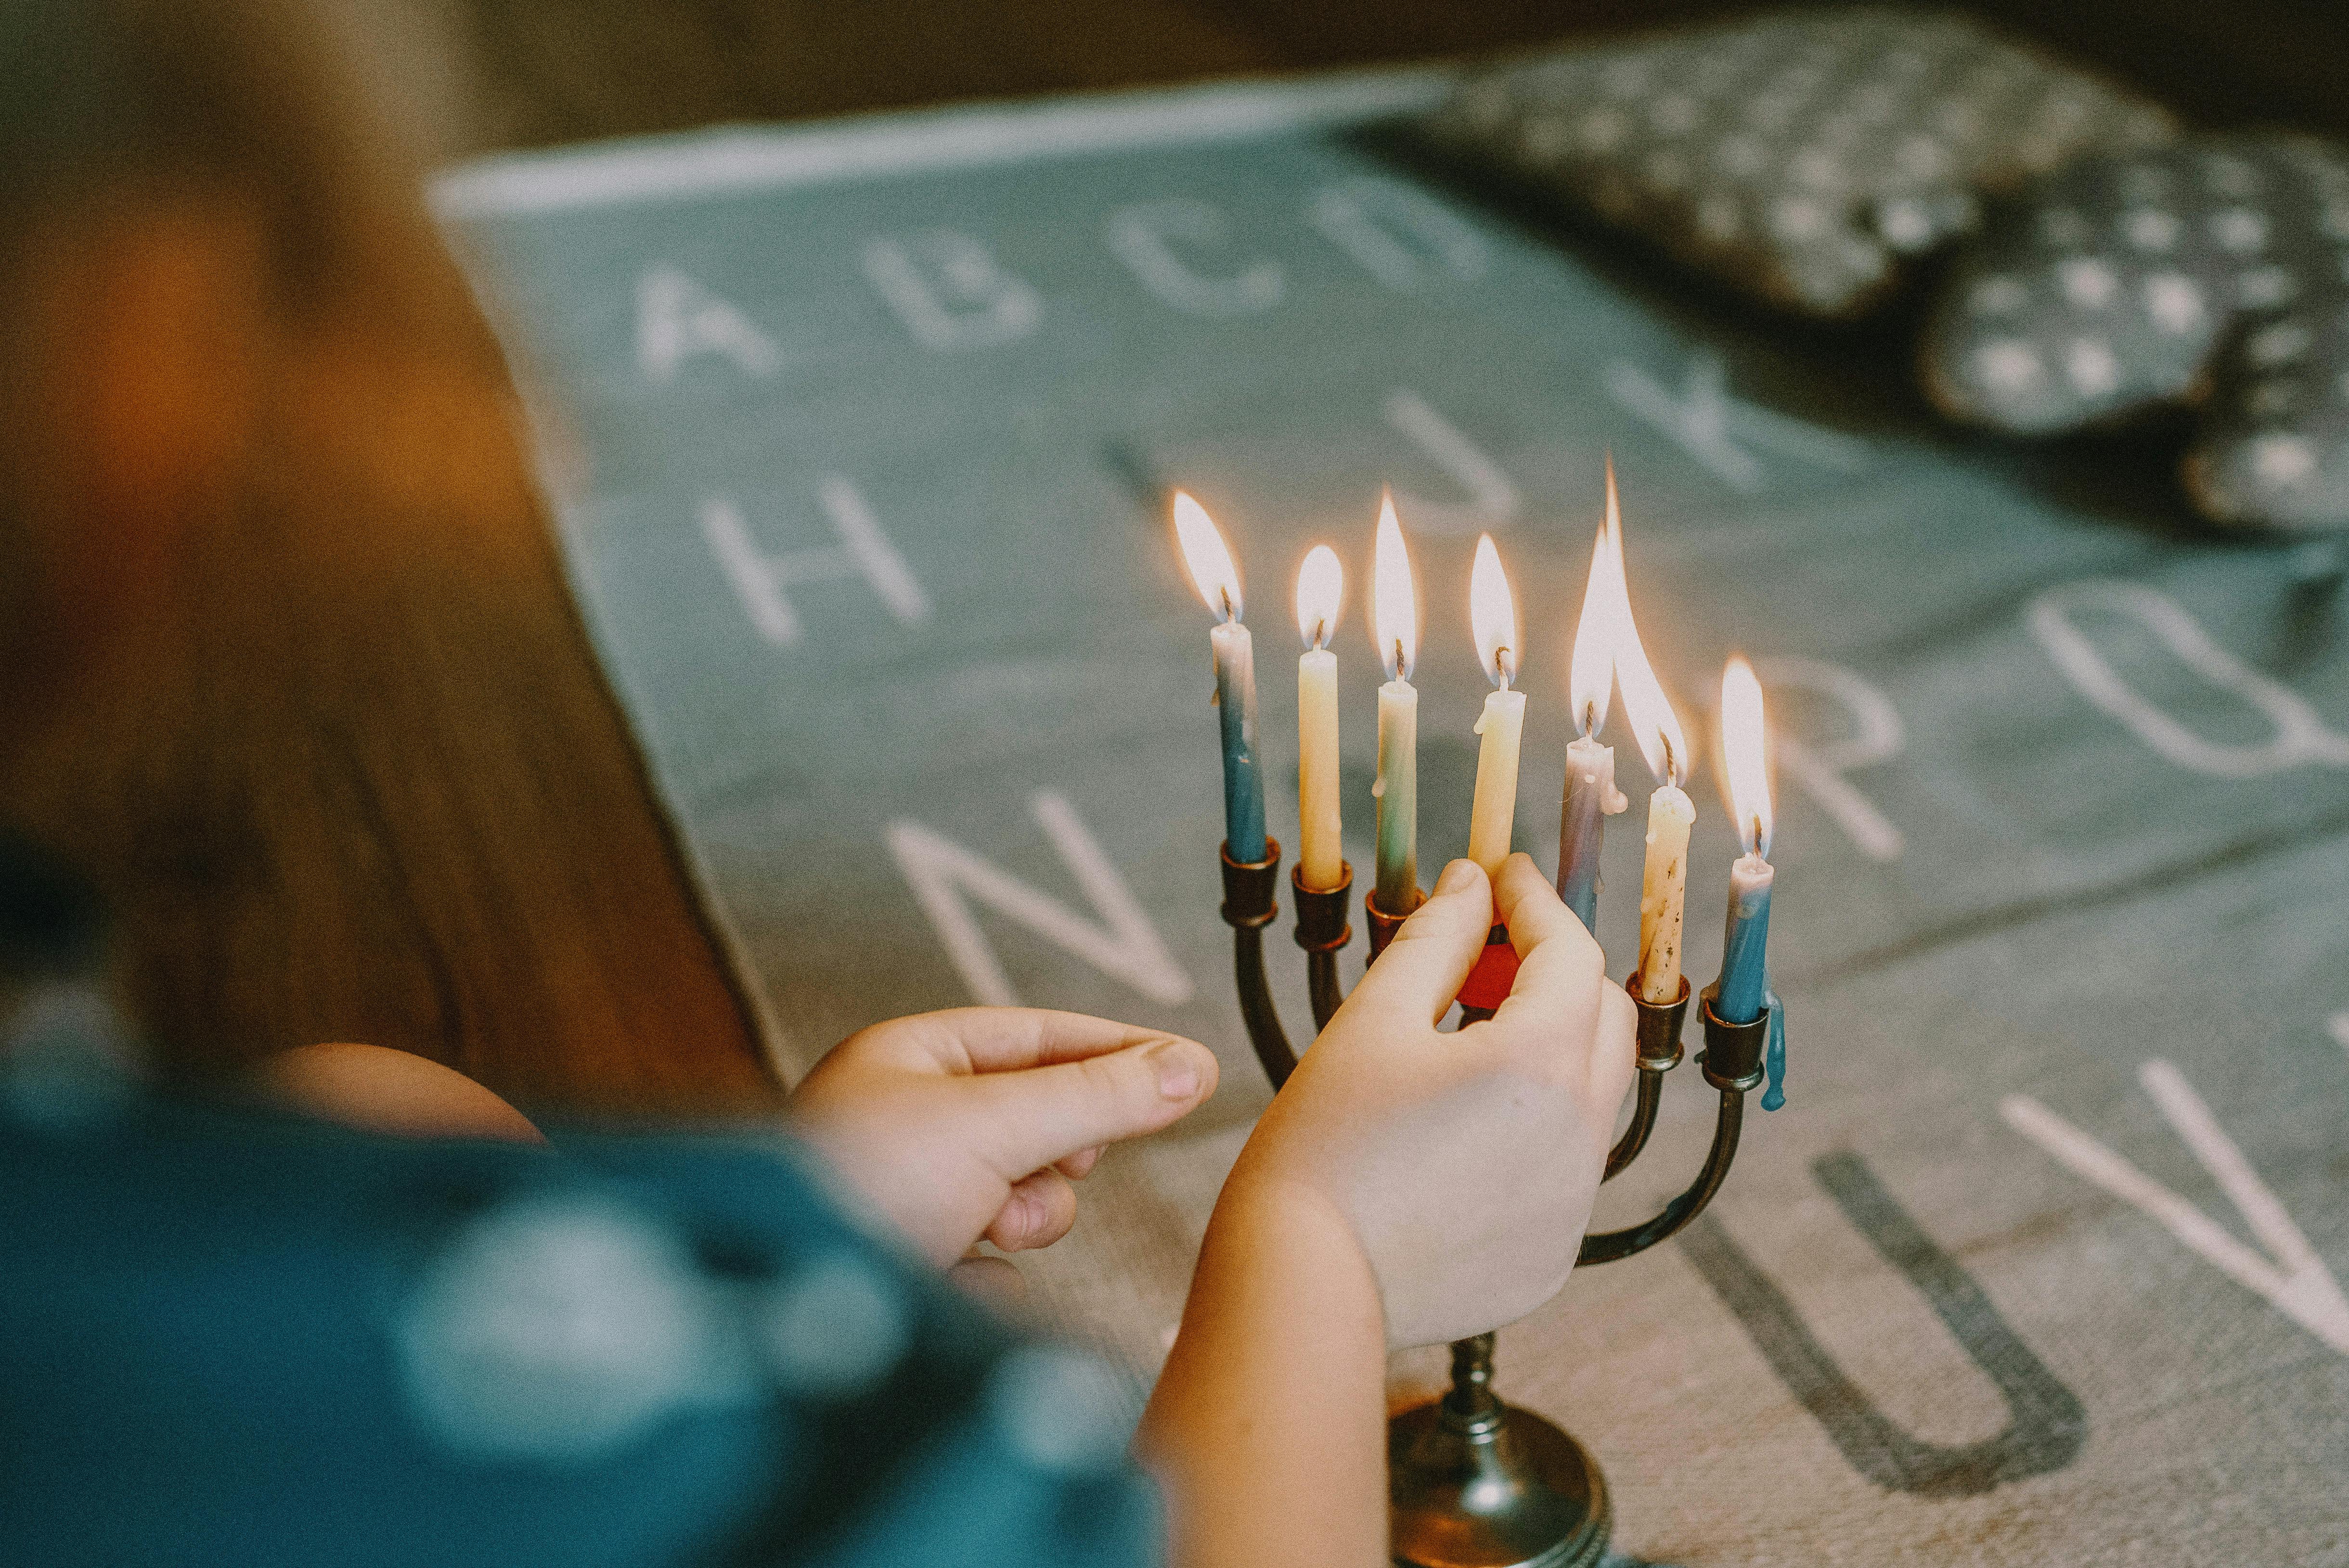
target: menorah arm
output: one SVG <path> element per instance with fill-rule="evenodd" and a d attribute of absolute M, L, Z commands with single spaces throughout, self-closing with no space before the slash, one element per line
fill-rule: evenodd
<path fill-rule="evenodd" d="M 1307 957 L 1309 991 L 1317 1034 L 1327 1027 L 1343 1002 L 1346 993 L 1340 982 L 1336 951 L 1309 951 Z"/>
<path fill-rule="evenodd" d="M 1661 1072 L 1641 1069 L 1638 1077 L 1636 1098 L 1630 1120 L 1608 1156 L 1601 1180 L 1609 1181 L 1634 1161 L 1643 1150 L 1652 1131 L 1661 1099 Z"/>
<path fill-rule="evenodd" d="M 1691 990 L 1685 975 L 1681 980 L 1676 996 L 1668 1003 L 1651 1003 L 1642 996 L 1640 977 L 1636 973 L 1624 983 L 1638 1009 L 1635 1037 L 1637 1094 L 1630 1120 L 1608 1157 L 1601 1181 L 1610 1180 L 1639 1157 L 1651 1134 L 1660 1103 L 1661 1077 L 1682 1060 L 1682 1037 Z"/>
<path fill-rule="evenodd" d="M 1227 843 L 1219 851 L 1225 896 L 1219 913 L 1233 929 L 1236 989 L 1246 1029 L 1263 1069 L 1276 1092 L 1284 1085 L 1297 1065 L 1298 1057 L 1287 1036 L 1271 993 L 1264 963 L 1263 932 L 1278 913 L 1276 896 L 1280 850 L 1277 841 L 1268 838 L 1266 860 L 1258 862 L 1238 862 L 1230 858 Z"/>
<path fill-rule="evenodd" d="M 1671 1236 L 1703 1211 L 1723 1181 L 1736 1153 L 1741 1132 L 1744 1097 L 1762 1083 L 1761 1055 L 1768 1026 L 1768 1010 L 1751 1022 L 1733 1025 L 1722 1022 L 1712 1010 L 1714 989 L 1708 987 L 1698 1006 L 1707 1041 L 1707 1051 L 1698 1059 L 1704 1077 L 1722 1095 L 1713 1140 L 1695 1181 L 1651 1219 L 1638 1226 L 1584 1236 L 1577 1262 L 1584 1264 L 1616 1261 L 1643 1251 Z M 1658 1076 L 1642 1070 L 1643 1083 Z M 1642 1004 L 1642 1023 L 1648 1009 Z"/>

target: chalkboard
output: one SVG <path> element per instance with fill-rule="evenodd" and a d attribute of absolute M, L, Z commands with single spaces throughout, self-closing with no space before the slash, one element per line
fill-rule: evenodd
<path fill-rule="evenodd" d="M 1554 861 L 1570 641 L 1609 450 L 1621 476 L 1631 593 L 1651 651 L 1700 749 L 1688 968 L 1711 974 L 1732 844 L 1702 750 L 1723 656 L 1750 654 L 1768 686 L 1779 762 L 1774 966 L 1792 1019 L 1788 1109 L 1754 1123 L 1723 1197 L 1680 1243 L 1577 1278 L 1499 1344 L 1503 1390 L 1584 1436 L 1609 1469 L 1628 1546 L 1674 1562 L 2349 1563 L 2349 644 L 2332 620 L 2343 568 L 2321 548 L 2211 540 L 2181 527 L 2136 449 L 2050 457 L 1943 433 L 1913 410 L 1884 336 L 1802 339 L 1692 299 L 1634 256 L 1528 222 L 1413 162 L 1387 126 L 1435 102 L 1443 77 L 1408 71 L 701 135 L 500 160 L 448 175 L 435 195 L 521 367 L 585 617 L 788 1074 L 874 1019 L 985 999 L 1097 1011 L 1195 1035 L 1219 1052 L 1224 1087 L 1190 1125 L 1108 1161 L 1071 1239 L 1023 1263 L 1043 1310 L 1151 1374 L 1172 1327 L 1213 1192 L 1268 1092 L 1240 1031 L 1216 902 L 1220 799 L 1203 613 L 1174 558 L 1165 488 L 1190 488 L 1226 528 L 1247 579 L 1275 834 L 1294 843 L 1294 688 L 1286 679 L 1290 574 L 1309 542 L 1333 542 L 1354 577 L 1340 650 L 1349 857 L 1368 866 L 1374 664 L 1360 614 L 1378 493 L 1392 484 L 1422 573 L 1423 863 L 1464 846 L 1482 682 L 1465 625 L 1469 549 L 1488 530 L 1508 561 L 1527 628 L 1519 847 Z M 1600 1225 L 1646 1212 L 1694 1170 L 1713 1097 L 1674 1080 L 1656 1148 L 1602 1199 Z M 1619 975 L 1636 949 L 1637 811 L 1609 835 L 1600 934 Z M 1303 1021 L 1301 962 L 1276 940 L 1276 983 Z"/>

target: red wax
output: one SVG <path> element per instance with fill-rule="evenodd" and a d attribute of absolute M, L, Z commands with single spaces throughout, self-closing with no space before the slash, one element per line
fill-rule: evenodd
<path fill-rule="evenodd" d="M 1486 944 L 1456 998 L 1462 1006 L 1496 1011 L 1511 992 L 1518 967 L 1518 959 L 1503 926 L 1493 926 Z"/>

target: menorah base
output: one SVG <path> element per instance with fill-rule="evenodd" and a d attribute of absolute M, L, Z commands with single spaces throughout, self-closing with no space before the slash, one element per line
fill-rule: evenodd
<path fill-rule="evenodd" d="M 1389 1422 L 1392 1553 L 1396 1563 L 1416 1568 L 1594 1568 L 1603 1555 L 1611 1532 L 1611 1515 L 1604 1480 L 1595 1460 L 1567 1432 L 1529 1410 L 1500 1405 L 1485 1417 L 1464 1419 L 1441 1400 L 1401 1412 Z"/>

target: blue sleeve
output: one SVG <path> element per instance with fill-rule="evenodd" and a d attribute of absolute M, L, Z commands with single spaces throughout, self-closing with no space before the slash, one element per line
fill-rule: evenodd
<path fill-rule="evenodd" d="M 0 1527 L 9 1560 L 57 1568 L 133 1563 L 596 1568 L 596 1564 L 1124 1565 L 1158 1559 L 1155 1500 L 1123 1455 L 1132 1394 L 1097 1360 L 1019 1336 L 842 1219 L 784 1148 L 712 1140 L 601 1138 L 545 1149 L 381 1140 L 300 1122 L 149 1100 L 125 1093 L 71 1104 L 11 1093 L 0 1106 Z"/>

